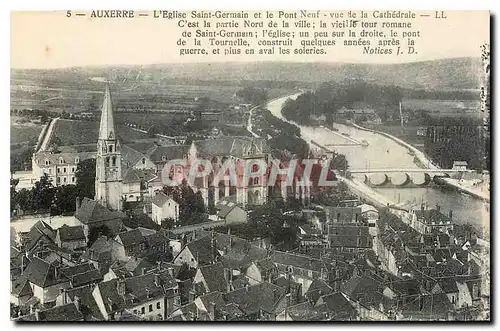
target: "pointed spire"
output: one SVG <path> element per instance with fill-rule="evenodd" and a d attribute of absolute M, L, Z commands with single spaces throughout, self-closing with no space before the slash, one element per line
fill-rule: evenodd
<path fill-rule="evenodd" d="M 107 81 L 102 108 L 100 127 L 99 135 L 99 139 L 115 139 L 116 137 L 115 129 L 114 125 L 112 103 L 111 94 L 108 81 Z"/>

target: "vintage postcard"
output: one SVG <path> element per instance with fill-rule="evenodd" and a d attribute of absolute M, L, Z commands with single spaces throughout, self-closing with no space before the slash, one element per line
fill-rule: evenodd
<path fill-rule="evenodd" d="M 15 322 L 74 321 L 333 321 L 490 321 L 490 15 L 489 11 L 335 10 L 230 11 L 214 10 L 102 10 L 11 13 L 10 142 L 10 316 Z"/>

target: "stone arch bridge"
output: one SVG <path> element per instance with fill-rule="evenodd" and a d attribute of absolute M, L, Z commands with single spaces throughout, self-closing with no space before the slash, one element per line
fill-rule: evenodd
<path fill-rule="evenodd" d="M 458 178 L 465 173 L 474 172 L 473 170 L 445 169 L 428 169 L 416 168 L 412 169 L 398 168 L 392 169 L 352 169 L 348 171 L 348 174 L 353 175 L 360 174 L 364 175 L 364 183 L 371 187 L 399 188 L 424 187 L 434 185 L 439 185 L 443 183 L 439 181 L 442 178 Z M 395 174 L 404 174 L 405 178 L 403 182 L 397 183 L 392 182 Z M 375 174 L 382 174 L 383 178 L 381 182 L 374 182 L 371 176 Z M 414 179 L 416 174 L 423 175 L 423 181 Z"/>

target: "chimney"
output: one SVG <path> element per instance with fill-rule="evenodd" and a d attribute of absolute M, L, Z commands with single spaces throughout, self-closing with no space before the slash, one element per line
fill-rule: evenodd
<path fill-rule="evenodd" d="M 449 213 L 449 217 L 451 221 L 453 218 L 452 219 L 453 215 L 453 210 L 450 210 Z"/>
<path fill-rule="evenodd" d="M 436 209 L 439 213 L 440 211 L 440 205 L 438 204 L 436 204 Z"/>
<path fill-rule="evenodd" d="M 74 300 L 74 304 L 78 311 L 80 311 L 80 300 L 79 296 L 76 296 L 75 294 Z"/>
<path fill-rule="evenodd" d="M 209 302 L 208 307 L 209 313 L 212 317 L 214 321 L 217 321 L 217 317 L 215 312 L 216 310 L 216 304 L 213 302 Z"/>
<path fill-rule="evenodd" d="M 20 269 L 21 275 L 23 275 L 25 263 L 25 255 L 22 255 L 21 258 L 21 271 Z"/>
<path fill-rule="evenodd" d="M 122 296 L 125 295 L 126 290 L 125 287 L 125 281 L 121 279 L 118 279 L 117 284 L 117 289 L 118 295 Z"/>
<path fill-rule="evenodd" d="M 141 273 L 143 276 L 146 272 L 146 268 L 144 267 L 142 268 L 141 269 Z"/>
<path fill-rule="evenodd" d="M 286 306 L 289 307 L 291 306 L 291 293 L 287 293 L 289 294 L 286 294 Z"/>
<path fill-rule="evenodd" d="M 39 309 L 36 309 L 34 313 L 35 313 L 35 317 L 36 321 L 39 321 L 40 319 L 39 313 Z"/>
<path fill-rule="evenodd" d="M 62 299 L 62 305 L 66 305 L 67 304 L 67 300 L 66 293 L 64 288 L 60 288 L 60 295 Z"/>
<path fill-rule="evenodd" d="M 76 197 L 76 211 L 77 213 L 80 208 L 81 206 L 81 199 L 80 197 Z"/>
<path fill-rule="evenodd" d="M 30 304 L 30 314 L 33 314 L 34 312 L 34 308 L 33 304 Z"/>
<path fill-rule="evenodd" d="M 54 279 L 58 279 L 58 267 L 56 266 L 54 266 Z"/>
<path fill-rule="evenodd" d="M 277 289 L 273 289 L 273 299 L 275 302 L 278 298 L 278 294 Z"/>
<path fill-rule="evenodd" d="M 194 289 L 191 289 L 189 292 L 188 302 L 190 303 L 194 301 L 195 299 L 195 293 Z"/>
<path fill-rule="evenodd" d="M 154 280 L 155 284 L 157 287 L 160 286 L 161 286 L 160 278 L 159 274 L 155 274 L 154 276 Z"/>

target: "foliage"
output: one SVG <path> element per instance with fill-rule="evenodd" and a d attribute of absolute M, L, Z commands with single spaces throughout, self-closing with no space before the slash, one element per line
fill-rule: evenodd
<path fill-rule="evenodd" d="M 201 223 L 207 220 L 207 219 L 204 201 L 200 191 L 195 193 L 192 188 L 188 185 L 185 179 L 180 186 L 165 186 L 163 190 L 165 194 L 172 197 L 179 205 L 179 225 L 181 226 Z"/>
<path fill-rule="evenodd" d="M 258 105 L 263 104 L 266 100 L 267 102 L 268 96 L 267 91 L 264 89 L 259 88 L 255 87 L 246 87 L 241 90 L 237 91 L 236 94 L 237 96 L 242 98 L 246 103 L 249 103 L 253 105 Z"/>
<path fill-rule="evenodd" d="M 101 225 L 103 226 L 95 227 L 91 227 L 89 231 L 88 238 L 88 242 L 86 246 L 91 247 L 94 242 L 101 236 L 105 236 L 109 238 L 112 234 L 112 230 L 105 225 Z"/>
<path fill-rule="evenodd" d="M 54 187 L 51 180 L 46 173 L 35 184 L 30 190 L 24 188 L 16 192 L 14 187 L 17 185 L 16 180 L 11 180 L 11 211 L 14 211 L 18 207 L 23 211 L 29 213 L 41 213 L 50 212 L 52 216 L 74 212 L 76 207 L 75 203 L 78 191 L 75 185 L 67 185 Z"/>
<path fill-rule="evenodd" d="M 77 168 L 75 174 L 76 181 L 76 185 L 78 196 L 82 198 L 86 197 L 94 200 L 95 194 L 95 187 L 96 165 L 96 160 L 91 158 L 89 159 L 83 160 L 78 163 Z"/>
<path fill-rule="evenodd" d="M 297 230 L 298 226 L 305 223 L 305 219 L 298 215 L 302 206 L 300 201 L 292 198 L 284 202 L 281 200 L 273 200 L 268 203 L 261 206 L 257 206 L 249 212 L 248 223 L 235 225 L 231 226 L 231 233 L 251 241 L 260 238 L 271 238 L 271 243 L 275 245 L 280 244 L 289 249 L 296 247 L 297 239 Z M 219 231 L 227 231 L 227 228 L 218 228 Z"/>
<path fill-rule="evenodd" d="M 344 107 L 349 109 L 356 107 L 356 103 L 361 103 L 369 106 L 375 109 L 381 118 L 385 120 L 388 116 L 397 111 L 397 106 L 403 95 L 403 91 L 399 87 L 391 86 L 385 86 L 368 83 L 362 80 L 345 80 L 341 82 L 330 82 L 322 84 L 315 92 L 307 92 L 301 95 L 295 100 L 289 100 L 284 104 L 282 112 L 284 117 L 300 124 L 311 124 L 311 115 L 318 116 L 324 114 L 328 124 L 332 123 L 337 114 L 338 110 Z M 352 118 L 352 114 L 347 113 L 347 118 Z"/>

